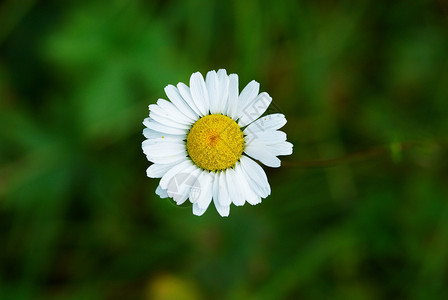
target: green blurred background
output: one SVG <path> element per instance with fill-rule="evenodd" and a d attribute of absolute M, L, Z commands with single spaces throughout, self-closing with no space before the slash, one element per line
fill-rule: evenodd
<path fill-rule="evenodd" d="M 448 299 L 448 153 L 447 149 L 448 109 L 448 1 L 386 1 L 169 1 L 56 1 L 10 0 L 0 2 L 0 299 L 401 299 Z M 221 218 L 212 207 L 201 217 L 193 216 L 189 206 L 178 207 L 154 194 L 158 180 L 146 178 L 148 163 L 141 150 L 143 120 L 148 114 L 147 106 L 164 96 L 163 88 L 169 83 L 188 82 L 190 73 L 221 68 L 240 75 L 240 88 L 254 78 L 274 98 L 273 110 L 283 112 L 289 121 L 284 129 L 295 146 L 293 155 L 285 158 L 281 169 L 266 168 L 273 194 L 257 206 L 231 207 L 230 218 Z"/>

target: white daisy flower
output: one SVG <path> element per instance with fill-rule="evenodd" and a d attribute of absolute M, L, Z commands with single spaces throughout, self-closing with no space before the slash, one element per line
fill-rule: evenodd
<path fill-rule="evenodd" d="M 193 205 L 193 214 L 200 216 L 206 211 L 212 200 L 219 214 L 224 217 L 229 215 L 230 205 L 242 206 L 247 202 L 252 205 L 258 204 L 272 192 L 263 168 L 252 159 L 254 159 L 270 167 L 279 167 L 281 163 L 277 156 L 292 154 L 293 145 L 286 141 L 286 134 L 278 130 L 286 124 L 285 115 L 277 113 L 261 117 L 273 100 L 266 92 L 259 93 L 259 82 L 251 81 L 239 94 L 238 77 L 236 74 L 227 75 L 226 70 L 209 71 L 205 80 L 198 71 L 190 76 L 190 87 L 181 82 L 177 86 L 169 85 L 164 89 L 171 102 L 160 98 L 156 104 L 149 105 L 150 115 L 142 122 L 146 127 L 142 134 L 147 138 L 142 144 L 143 151 L 149 161 L 153 163 L 147 170 L 147 177 L 161 179 L 155 193 L 162 198 L 171 197 L 179 206 L 188 199 Z"/>

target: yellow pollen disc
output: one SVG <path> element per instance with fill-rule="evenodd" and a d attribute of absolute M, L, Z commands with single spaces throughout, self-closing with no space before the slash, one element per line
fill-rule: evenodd
<path fill-rule="evenodd" d="M 214 114 L 205 116 L 198 120 L 191 128 L 187 137 L 187 151 L 190 157 L 196 165 L 203 169 L 211 171 L 224 170 L 234 166 L 242 154 L 244 147 L 244 139 L 242 131 L 236 122 L 227 116 Z"/>

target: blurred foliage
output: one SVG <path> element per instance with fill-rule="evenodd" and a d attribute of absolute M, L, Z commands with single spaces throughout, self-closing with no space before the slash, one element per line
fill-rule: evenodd
<path fill-rule="evenodd" d="M 445 0 L 387 1 L 203 1 L 63 1 L 11 0 L 0 2 L 0 250 L 0 299 L 381 299 L 390 298 L 423 299 L 448 299 L 448 159 L 447 143 L 448 115 L 448 4 Z M 193 217 L 190 206 L 180 207 L 153 194 L 158 180 L 145 178 L 145 170 L 149 165 L 141 150 L 143 119 L 148 115 L 147 106 L 164 96 L 163 89 L 168 83 L 187 82 L 191 72 L 223 68 L 240 75 L 240 87 L 255 78 L 274 99 L 272 110 L 285 113 L 289 122 L 284 129 L 295 146 L 293 156 L 284 158 L 282 169 L 266 169 L 273 192 L 261 205 L 232 208 L 230 218 L 222 219 L 212 208 L 202 217 Z"/>

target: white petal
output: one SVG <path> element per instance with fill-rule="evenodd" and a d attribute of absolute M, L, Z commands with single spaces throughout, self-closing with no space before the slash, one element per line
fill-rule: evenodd
<path fill-rule="evenodd" d="M 192 122 L 196 120 L 193 120 L 178 109 L 176 105 L 175 105 L 171 102 L 164 99 L 159 98 L 157 102 L 157 105 L 163 109 L 166 112 L 173 115 L 175 117 L 173 118 L 178 118 L 179 120 L 183 120 L 186 122 Z"/>
<path fill-rule="evenodd" d="M 229 214 L 230 210 L 230 206 L 222 206 L 217 199 L 214 198 L 213 200 L 216 208 L 219 214 L 223 217 L 227 217 Z"/>
<path fill-rule="evenodd" d="M 287 122 L 285 116 L 282 114 L 277 114 L 271 114 L 263 117 L 257 120 L 252 123 L 243 131 L 245 135 L 254 134 L 261 131 L 269 131 L 276 130 L 284 126 Z"/>
<path fill-rule="evenodd" d="M 261 199 L 253 189 L 251 184 L 249 182 L 249 178 L 248 178 L 243 170 L 240 162 L 238 162 L 235 166 L 235 173 L 236 183 L 240 185 L 240 190 L 244 193 L 244 197 L 249 204 L 254 205 L 261 203 Z"/>
<path fill-rule="evenodd" d="M 260 94 L 241 111 L 240 112 L 239 123 L 238 121 L 239 126 L 243 127 L 249 124 L 260 117 L 266 110 L 272 102 L 272 98 L 266 93 L 264 92 Z"/>
<path fill-rule="evenodd" d="M 212 193 L 213 199 L 217 201 L 219 197 L 219 182 L 220 172 L 216 172 L 214 175 L 213 188 Z"/>
<path fill-rule="evenodd" d="M 144 153 L 147 157 L 149 161 L 160 164 L 173 163 L 177 161 L 186 157 L 187 153 L 185 150 L 174 149 L 169 151 L 163 151 L 147 149 L 146 147 L 142 149 Z"/>
<path fill-rule="evenodd" d="M 267 149 L 267 146 L 260 142 L 256 140 L 254 140 L 249 143 L 247 143 L 244 152 L 248 155 L 264 164 L 264 165 L 275 168 L 280 167 L 281 163 L 280 159 L 279 159 Z"/>
<path fill-rule="evenodd" d="M 160 181 L 160 185 L 163 189 L 167 189 L 168 185 L 168 184 L 170 181 L 176 174 L 180 173 L 191 166 L 192 164 L 190 160 L 186 160 L 182 162 L 181 163 L 174 166 L 167 172 L 165 174 L 161 179 Z"/>
<path fill-rule="evenodd" d="M 185 145 L 185 138 L 180 137 L 182 136 L 168 135 L 161 135 L 161 137 L 156 138 L 152 138 L 146 139 L 143 143 L 142 141 L 142 145 L 150 145 L 168 143 L 177 144 L 181 145 Z"/>
<path fill-rule="evenodd" d="M 180 93 L 183 98 L 187 103 L 190 107 L 198 116 L 198 118 L 201 114 L 200 110 L 199 110 L 191 96 L 190 89 L 188 86 L 181 82 L 179 83 L 178 83 L 177 87 Z"/>
<path fill-rule="evenodd" d="M 210 112 L 211 114 L 215 114 L 219 112 L 218 110 L 220 106 L 220 102 L 221 100 L 219 94 L 219 83 L 217 73 L 214 71 L 210 71 L 207 73 L 206 80 L 206 85 L 209 97 L 210 107 Z"/>
<path fill-rule="evenodd" d="M 267 150 L 277 156 L 278 155 L 291 155 L 292 153 L 293 148 L 293 144 L 289 142 L 283 142 L 278 144 L 268 145 L 266 146 Z"/>
<path fill-rule="evenodd" d="M 185 183 L 184 182 L 185 187 L 182 191 L 183 197 L 180 199 L 179 200 L 178 205 L 180 202 L 180 204 L 186 201 L 187 198 L 189 198 L 191 190 L 196 187 L 194 185 L 194 184 L 197 178 L 201 173 L 201 169 L 200 169 L 195 166 L 196 168 L 191 174 L 189 178 L 187 179 Z M 191 198 L 190 201 L 191 203 Z"/>
<path fill-rule="evenodd" d="M 202 116 L 204 116 L 208 114 L 209 110 L 209 100 L 207 88 L 202 75 L 198 72 L 191 74 L 190 81 L 190 91 L 193 100 L 200 111 Z"/>
<path fill-rule="evenodd" d="M 160 186 L 160 184 L 156 189 L 155 193 L 161 198 L 168 198 L 168 194 L 167 194 L 166 190 L 162 189 Z"/>
<path fill-rule="evenodd" d="M 190 191 L 199 174 L 201 173 L 201 170 L 195 166 L 191 166 L 191 167 L 178 174 L 174 176 L 169 185 L 167 191 L 169 196 L 173 197 L 174 201 L 179 205 L 183 204 L 187 199 L 190 193 Z"/>
<path fill-rule="evenodd" d="M 185 124 L 183 124 L 177 121 L 172 120 L 172 119 L 162 115 L 153 111 L 151 111 L 150 114 L 150 118 L 151 118 L 156 121 L 163 125 L 168 126 L 175 128 L 178 128 L 188 130 L 191 128 L 191 125 Z"/>
<path fill-rule="evenodd" d="M 182 140 L 186 139 L 186 135 L 175 135 L 165 134 L 148 128 L 144 128 L 143 133 L 144 136 L 148 139 L 163 139 L 178 140 Z"/>
<path fill-rule="evenodd" d="M 225 171 L 226 181 L 228 186 L 228 190 L 229 196 L 231 200 L 236 206 L 240 206 L 244 205 L 245 201 L 244 196 L 244 191 L 241 190 L 236 177 L 235 170 L 231 168 Z"/>
<path fill-rule="evenodd" d="M 164 125 L 152 119 L 148 118 L 144 120 L 148 120 L 147 121 L 143 123 L 149 128 L 162 133 L 177 135 L 186 135 L 188 131 L 187 129 L 176 128 Z"/>
<path fill-rule="evenodd" d="M 259 91 L 260 84 L 254 80 L 247 84 L 246 86 L 242 91 L 239 97 L 238 104 L 238 115 L 241 116 L 243 111 L 247 106 L 250 103 L 254 100 L 257 95 L 258 95 Z"/>
<path fill-rule="evenodd" d="M 184 184 L 187 180 L 189 180 L 191 174 L 197 167 L 193 165 L 189 165 L 189 166 L 185 168 L 181 171 L 174 175 L 169 181 L 166 189 L 169 196 L 170 197 L 179 205 L 183 203 L 178 203 L 179 199 L 183 196 L 183 191 L 185 187 Z"/>
<path fill-rule="evenodd" d="M 207 209 L 208 208 L 203 209 L 205 208 L 200 208 L 197 203 L 194 203 L 193 206 L 193 214 L 199 216 L 203 215 Z"/>
<path fill-rule="evenodd" d="M 176 87 L 172 85 L 169 85 L 165 87 L 165 92 L 174 105 L 178 108 L 178 110 L 192 120 L 196 120 L 198 119 L 198 115 L 194 112 L 186 102 L 181 95 L 179 91 Z"/>
<path fill-rule="evenodd" d="M 153 112 L 170 119 L 170 120 L 175 121 L 179 123 L 190 125 L 194 122 L 193 121 L 187 117 L 177 109 L 172 109 L 168 111 L 162 108 L 160 105 L 156 104 L 152 104 L 148 107 L 151 113 L 152 112 Z M 169 103 L 169 102 L 163 99 L 159 99 L 161 103 L 162 102 L 165 101 Z"/>
<path fill-rule="evenodd" d="M 161 157 L 170 156 L 175 154 L 180 153 L 186 150 L 185 144 L 178 143 L 177 141 L 171 142 L 167 140 L 166 142 L 162 143 L 152 143 L 152 140 L 146 140 L 142 142 L 142 147 L 144 154 L 148 155 L 149 156 Z"/>
<path fill-rule="evenodd" d="M 180 160 L 187 160 L 187 153 L 186 151 L 182 151 L 184 152 L 177 153 L 167 156 L 162 156 L 146 155 L 147 158 L 150 162 L 158 164 L 168 164 L 172 163 L 177 162 Z"/>
<path fill-rule="evenodd" d="M 267 177 L 263 169 L 255 162 L 251 159 L 243 155 L 240 160 L 242 168 L 251 184 L 252 189 L 262 198 L 266 198 L 271 192 L 269 183 L 268 182 Z M 256 188 L 256 187 L 258 187 L 258 192 Z"/>
<path fill-rule="evenodd" d="M 227 113 L 228 107 L 228 103 L 229 83 L 229 77 L 228 77 L 225 69 L 220 69 L 218 72 L 219 89 L 218 93 L 219 97 L 219 103 L 218 112 L 219 112 L 226 115 Z"/>
<path fill-rule="evenodd" d="M 221 206 L 230 206 L 231 202 L 231 200 L 228 193 L 228 188 L 227 184 L 225 171 L 222 171 L 219 177 L 219 182 L 218 201 Z"/>
<path fill-rule="evenodd" d="M 179 161 L 168 164 L 153 164 L 149 167 L 147 169 L 147 176 L 151 178 L 159 178 L 163 176 L 167 171 L 180 161 L 179 159 Z"/>
<path fill-rule="evenodd" d="M 228 98 L 227 108 L 227 112 L 226 115 L 227 115 L 233 119 L 237 119 L 238 115 L 238 96 L 239 92 L 238 81 L 238 76 L 235 74 L 230 74 L 229 77 Z"/>
<path fill-rule="evenodd" d="M 245 139 L 246 144 L 249 143 L 254 140 L 261 143 L 265 145 L 268 145 L 280 143 L 286 141 L 287 137 L 285 132 L 279 131 L 261 131 L 259 132 L 251 133 L 246 136 Z"/>
<path fill-rule="evenodd" d="M 221 78 L 221 76 L 227 76 L 227 72 L 226 69 L 219 69 L 217 73 L 219 75 L 217 76 Z"/>
<path fill-rule="evenodd" d="M 207 209 L 211 201 L 212 197 L 213 190 L 214 174 L 204 170 L 199 176 L 196 183 L 194 185 L 200 190 L 198 191 L 191 190 L 190 194 L 190 198 L 193 202 L 195 200 L 199 207 L 203 209 Z M 192 195 L 192 193 L 198 193 L 197 196 Z"/>

